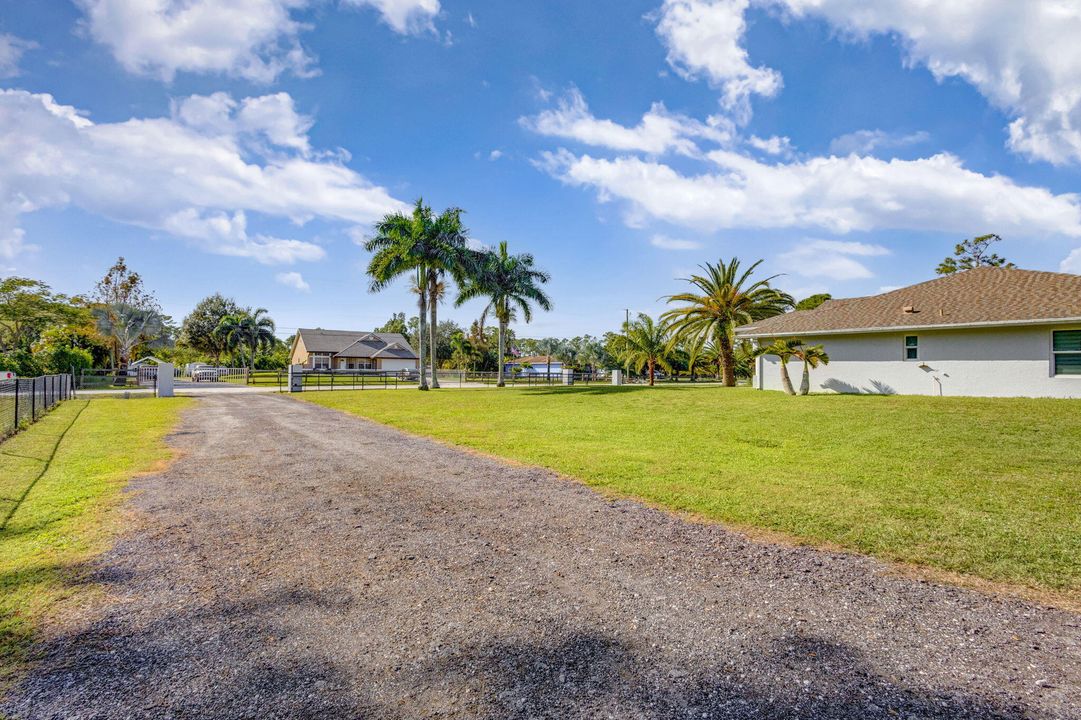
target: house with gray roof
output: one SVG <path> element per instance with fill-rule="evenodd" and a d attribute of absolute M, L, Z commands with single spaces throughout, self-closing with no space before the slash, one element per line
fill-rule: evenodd
<path fill-rule="evenodd" d="M 1081 275 L 989 267 L 980 267 L 877 295 L 829 301 L 812 310 L 790 312 L 736 328 L 736 336 L 765 346 L 780 338 L 798 339 L 807 345 L 823 345 L 831 361 L 810 371 L 812 392 L 1081 398 Z M 755 384 L 758 389 L 782 389 L 779 358 L 764 354 L 757 358 Z M 798 359 L 788 367 L 796 385 L 803 368 Z"/>
<path fill-rule="evenodd" d="M 388 333 L 315 329 L 301 329 L 296 333 L 291 350 L 291 364 L 303 366 L 308 369 L 408 371 L 418 369 L 418 358 L 405 336 L 399 333 Z"/>

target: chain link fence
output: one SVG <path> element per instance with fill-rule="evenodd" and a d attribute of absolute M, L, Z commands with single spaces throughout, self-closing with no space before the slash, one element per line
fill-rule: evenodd
<path fill-rule="evenodd" d="M 72 374 L 61 374 L 29 378 L 12 378 L 0 379 L 0 439 L 7 437 L 22 427 L 38 420 L 48 411 L 62 401 L 74 397 L 74 386 Z"/>

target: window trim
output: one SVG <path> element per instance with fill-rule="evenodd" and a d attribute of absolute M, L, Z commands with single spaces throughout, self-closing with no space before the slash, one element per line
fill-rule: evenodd
<path fill-rule="evenodd" d="M 1054 339 L 1055 333 L 1060 332 L 1081 331 L 1081 327 L 1061 327 L 1051 329 L 1048 335 L 1049 359 L 1049 372 L 1052 379 L 1081 380 L 1081 374 L 1061 374 L 1056 372 L 1056 359 L 1057 355 L 1081 355 L 1081 350 L 1077 351 L 1056 351 L 1054 348 Z"/>
<path fill-rule="evenodd" d="M 312 353 L 312 370 L 321 369 L 331 369 L 331 358 L 330 354 L 322 353 Z M 321 367 L 317 363 L 320 358 L 325 359 L 326 365 Z"/>
<path fill-rule="evenodd" d="M 904 335 L 902 342 L 902 359 L 906 362 L 916 362 L 920 361 L 919 335 Z M 908 349 L 915 349 L 915 357 L 908 357 Z M 908 338 L 915 338 L 915 344 L 910 346 L 908 343 Z"/>

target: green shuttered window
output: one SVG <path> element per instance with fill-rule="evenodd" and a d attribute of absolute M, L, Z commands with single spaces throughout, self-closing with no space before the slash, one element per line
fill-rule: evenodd
<path fill-rule="evenodd" d="M 1054 370 L 1054 375 L 1070 375 L 1081 376 L 1081 330 L 1065 330 L 1063 331 L 1053 331 L 1052 336 L 1052 343 Z"/>

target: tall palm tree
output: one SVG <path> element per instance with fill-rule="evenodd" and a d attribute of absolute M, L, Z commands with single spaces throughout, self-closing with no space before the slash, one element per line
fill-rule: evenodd
<path fill-rule="evenodd" d="M 643 313 L 639 313 L 636 321 L 625 324 L 623 334 L 615 338 L 614 347 L 618 358 L 629 369 L 639 373 L 643 367 L 648 367 L 649 386 L 655 385 L 655 373 L 657 366 L 671 372 L 670 360 L 674 351 L 669 341 L 668 330 L 663 324 L 657 323 L 649 316 Z"/>
<path fill-rule="evenodd" d="M 821 364 L 828 364 L 830 360 L 822 345 L 801 345 L 795 356 L 803 361 L 803 370 L 799 394 L 804 396 L 809 394 L 810 388 L 810 383 L 809 372 L 810 368 L 816 368 Z"/>
<path fill-rule="evenodd" d="M 794 357 L 798 357 L 803 346 L 801 340 L 791 338 L 787 339 L 781 338 L 775 340 L 772 344 L 759 348 L 758 353 L 763 354 L 775 355 L 779 358 L 782 386 L 785 392 L 790 395 L 795 395 L 787 367 L 787 363 Z"/>
<path fill-rule="evenodd" d="M 375 225 L 375 235 L 365 243 L 365 249 L 373 254 L 368 267 L 371 293 L 381 291 L 397 278 L 407 274 L 414 274 L 416 288 L 423 290 L 418 293 L 419 332 L 418 339 L 419 390 L 428 390 L 425 361 L 425 339 L 429 339 L 434 351 L 435 335 L 428 338 L 427 325 L 430 273 L 450 272 L 456 279 L 465 277 L 466 236 L 460 220 L 461 210 L 453 207 L 436 217 L 422 199 L 418 199 L 410 216 L 397 212 L 388 214 Z M 433 351 L 432 373 L 434 381 L 436 367 Z"/>
<path fill-rule="evenodd" d="M 166 321 L 164 316 L 156 310 L 121 302 L 98 305 L 92 309 L 96 327 L 100 334 L 113 341 L 117 350 L 117 360 L 120 367 L 126 367 L 130 361 L 134 350 L 138 345 L 161 338 L 166 333 Z"/>
<path fill-rule="evenodd" d="M 466 365 L 472 365 L 475 359 L 476 351 L 473 344 L 463 332 L 459 331 L 450 336 L 450 344 L 452 351 L 452 360 L 460 371 L 466 369 Z"/>
<path fill-rule="evenodd" d="M 667 296 L 666 301 L 670 303 L 685 303 L 680 307 L 674 308 L 662 314 L 661 319 L 671 327 L 674 342 L 687 341 L 700 337 L 716 342 L 718 350 L 718 360 L 724 384 L 730 387 L 735 385 L 734 327 L 783 313 L 795 303 L 791 296 L 770 286 L 773 276 L 751 282 L 751 276 L 762 261 L 755 262 L 746 271 L 740 272 L 741 263 L 736 257 L 726 263 L 721 259 L 715 264 L 706 263 L 700 266 L 703 272 L 684 279 L 695 287 L 694 291 Z"/>
<path fill-rule="evenodd" d="M 275 324 L 264 307 L 253 310 L 247 309 L 224 316 L 220 321 L 215 332 L 224 340 L 227 347 L 234 348 L 242 348 L 248 351 L 249 371 L 255 372 L 255 356 L 259 349 L 273 348 L 276 342 Z"/>
<path fill-rule="evenodd" d="M 469 265 L 469 275 L 460 289 L 456 302 L 457 307 L 478 296 L 488 298 L 489 302 L 481 316 L 482 321 L 490 311 L 498 320 L 497 387 L 505 387 L 504 372 L 505 338 L 506 330 L 516 308 L 521 311 L 523 319 L 528 323 L 532 318 L 531 302 L 547 312 L 552 308 L 551 301 L 540 286 L 550 281 L 550 275 L 535 268 L 533 255 L 526 253 L 510 256 L 505 241 L 500 243 L 498 250 L 475 253 Z"/>

